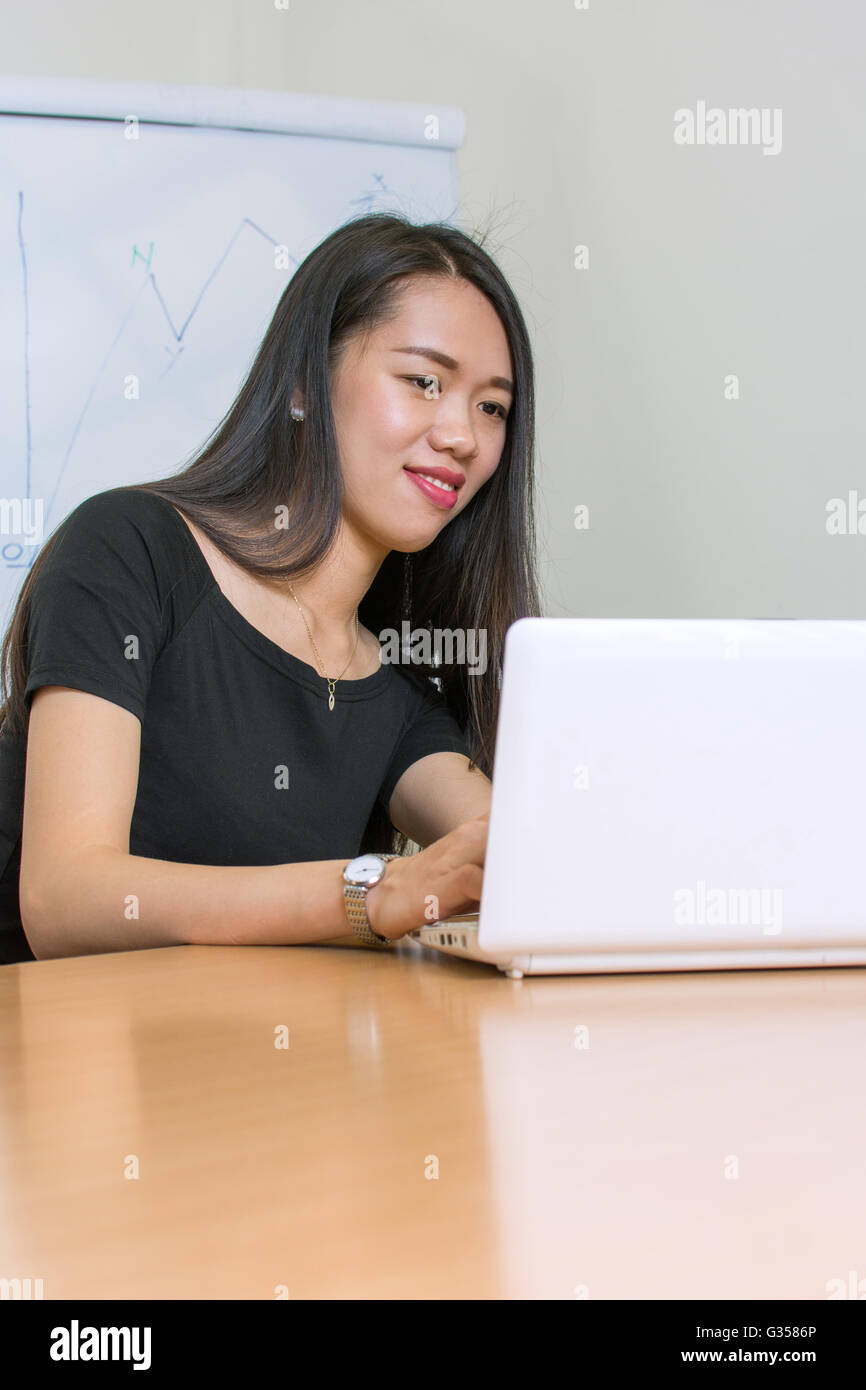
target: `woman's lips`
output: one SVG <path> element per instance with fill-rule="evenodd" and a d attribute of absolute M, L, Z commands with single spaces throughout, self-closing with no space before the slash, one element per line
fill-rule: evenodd
<path fill-rule="evenodd" d="M 404 470 L 416 486 L 439 507 L 449 511 L 457 502 L 457 490 L 449 491 L 429 482 L 416 473 L 411 472 L 404 468 Z"/>

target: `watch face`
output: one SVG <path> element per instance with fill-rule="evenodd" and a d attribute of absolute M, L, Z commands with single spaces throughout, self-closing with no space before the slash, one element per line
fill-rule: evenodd
<path fill-rule="evenodd" d="M 375 884 L 383 875 L 386 863 L 378 854 L 368 854 L 356 858 L 344 869 L 344 878 L 350 883 L 362 886 Z"/>

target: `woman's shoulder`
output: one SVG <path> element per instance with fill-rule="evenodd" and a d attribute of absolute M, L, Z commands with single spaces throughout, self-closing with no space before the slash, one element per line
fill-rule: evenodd
<path fill-rule="evenodd" d="M 131 485 L 110 488 L 90 495 L 71 510 L 65 522 L 79 521 L 85 524 L 95 524 L 121 518 L 142 524 L 163 522 L 172 504 L 156 494 Z"/>
<path fill-rule="evenodd" d="M 135 585 L 157 590 L 162 601 L 190 570 L 180 518 L 166 499 L 132 486 L 119 486 L 92 494 L 72 509 L 52 533 L 43 568 L 46 576 L 92 578 L 117 590 Z"/>
<path fill-rule="evenodd" d="M 160 570 L 174 567 L 174 556 L 183 564 L 184 544 L 181 518 L 170 502 L 154 493 L 132 486 L 119 486 L 92 494 L 76 505 L 56 528 L 53 534 L 58 539 L 54 551 L 68 562 L 77 553 L 90 556 L 95 563 L 112 564 L 134 568 L 137 559 Z"/>
<path fill-rule="evenodd" d="M 192 563 L 191 540 L 186 538 L 182 519 L 168 499 L 134 486 L 118 486 L 91 494 L 72 509 L 46 540 L 46 552 L 36 574 L 34 598 L 45 612 L 52 602 L 77 605 L 82 613 L 88 604 L 107 610 L 138 614 L 142 623 L 153 620 L 167 640 L 181 630 L 208 590 L 208 567 Z"/>

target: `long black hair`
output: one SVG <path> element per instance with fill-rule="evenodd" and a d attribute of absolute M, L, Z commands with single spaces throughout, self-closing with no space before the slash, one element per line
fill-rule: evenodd
<path fill-rule="evenodd" d="M 490 478 L 429 546 L 413 554 L 389 553 L 359 606 L 360 622 L 376 635 L 409 622 L 411 630 L 486 631 L 486 672 L 473 675 L 465 662 L 402 667 L 408 677 L 440 691 L 466 736 L 471 762 L 492 778 L 504 641 L 507 628 L 520 617 L 539 615 L 534 506 L 534 375 L 529 337 L 516 297 L 482 242 L 445 223 L 417 225 L 394 213 L 355 217 L 331 233 L 300 264 L 281 297 L 245 381 L 223 420 L 182 470 L 161 480 L 133 485 L 174 503 L 228 558 L 253 576 L 294 579 L 311 573 L 333 544 L 341 517 L 342 475 L 328 381 L 351 339 L 370 333 L 397 311 L 399 290 L 410 277 L 435 277 L 468 282 L 484 294 L 497 313 L 508 339 L 515 389 L 500 462 Z M 43 545 L 21 589 L 0 653 L 4 700 L 0 718 L 14 732 L 26 728 L 27 641 L 33 584 L 57 534 L 56 529 Z M 364 834 L 362 850 L 405 850 L 406 843 L 378 803 Z M 306 418 L 299 425 L 289 414 L 295 390 L 302 392 Z M 274 526 L 277 508 L 288 524 Z"/>

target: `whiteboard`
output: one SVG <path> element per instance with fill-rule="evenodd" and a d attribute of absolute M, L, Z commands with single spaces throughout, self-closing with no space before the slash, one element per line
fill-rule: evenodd
<path fill-rule="evenodd" d="M 453 221 L 457 208 L 456 150 L 463 142 L 464 120 L 460 110 L 242 90 L 0 76 L 0 469 L 0 600 L 6 629 L 17 593 L 41 543 L 73 508 L 96 491 L 165 476 L 180 469 L 216 426 L 236 396 L 283 291 L 297 265 L 328 233 L 354 215 L 394 210 L 414 221 Z"/>

